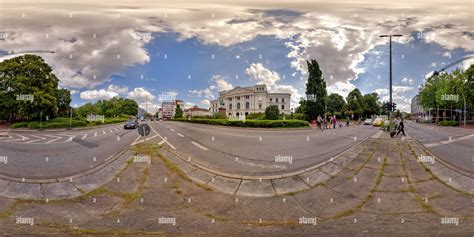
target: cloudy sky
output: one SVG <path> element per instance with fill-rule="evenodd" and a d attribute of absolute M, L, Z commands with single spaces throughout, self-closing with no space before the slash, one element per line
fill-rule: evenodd
<path fill-rule="evenodd" d="M 175 97 L 183 100 L 189 105 L 208 106 L 210 100 L 216 99 L 219 91 L 263 82 L 271 91 L 292 93 L 292 108 L 304 94 L 307 77 L 305 59 L 315 59 L 320 63 L 329 91 L 346 96 L 349 91 L 357 87 L 364 93 L 378 92 L 382 101 L 388 99 L 388 39 L 379 38 L 379 34 L 403 34 L 393 42 L 394 98 L 401 110 L 409 111 L 409 103 L 427 74 L 457 59 L 474 53 L 473 1 L 393 1 L 294 1 L 287 3 L 280 1 L 211 1 L 202 4 L 197 1 L 122 1 L 51 1 L 0 0 L 0 54 L 24 50 L 55 50 L 54 54 L 41 54 L 53 68 L 63 87 L 69 88 L 73 94 L 73 105 L 77 106 L 100 99 L 109 99 L 115 96 L 132 98 L 152 112 L 161 104 L 160 100 Z M 463 68 L 473 61 L 466 61 L 456 67 Z"/>

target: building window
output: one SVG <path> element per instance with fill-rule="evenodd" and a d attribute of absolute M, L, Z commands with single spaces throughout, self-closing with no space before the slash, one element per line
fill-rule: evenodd
<path fill-rule="evenodd" d="M 232 98 L 228 98 L 228 101 L 232 101 Z"/>
<path fill-rule="evenodd" d="M 258 105 L 259 109 L 262 109 L 262 104 L 260 104 Z"/>
<path fill-rule="evenodd" d="M 248 102 L 246 102 L 245 107 L 245 109 L 249 109 L 250 107 L 250 103 Z"/>
<path fill-rule="evenodd" d="M 273 99 L 272 98 L 268 99 L 270 100 L 271 103 Z"/>
<path fill-rule="evenodd" d="M 250 99 L 250 97 L 251 96 L 247 95 L 246 94 L 245 99 Z"/>
<path fill-rule="evenodd" d="M 282 111 L 283 110 L 285 109 L 284 104 L 281 105 L 281 106 Z"/>
<path fill-rule="evenodd" d="M 248 112 L 245 112 L 246 117 L 248 114 Z"/>
<path fill-rule="evenodd" d="M 286 102 L 285 101 L 284 97 L 283 99 L 282 97 L 282 103 Z"/>
<path fill-rule="evenodd" d="M 278 104 L 278 98 L 275 99 Z"/>
<path fill-rule="evenodd" d="M 229 106 L 229 110 L 232 110 L 232 103 L 230 103 Z"/>
<path fill-rule="evenodd" d="M 239 111 L 240 107 L 240 103 L 237 103 L 237 108 Z"/>
<path fill-rule="evenodd" d="M 237 96 L 236 99 L 239 100 L 240 100 L 240 96 Z"/>

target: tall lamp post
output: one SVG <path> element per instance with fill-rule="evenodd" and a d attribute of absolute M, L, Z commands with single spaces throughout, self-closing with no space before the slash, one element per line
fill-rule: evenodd
<path fill-rule="evenodd" d="M 403 35 L 397 34 L 390 34 L 388 35 L 382 35 L 378 36 L 384 38 L 387 37 L 389 38 L 389 101 L 390 105 L 389 114 L 389 128 L 388 126 L 389 132 L 391 132 L 392 122 L 393 102 L 392 101 L 392 37 L 400 37 Z"/>

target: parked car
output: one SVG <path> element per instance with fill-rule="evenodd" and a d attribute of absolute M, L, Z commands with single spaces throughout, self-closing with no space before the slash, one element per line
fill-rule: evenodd
<path fill-rule="evenodd" d="M 364 121 L 364 125 L 372 125 L 372 119 L 367 119 L 365 120 Z"/>
<path fill-rule="evenodd" d="M 384 119 L 382 118 L 376 118 L 372 123 L 373 126 L 378 127 L 382 126 L 384 123 Z"/>
<path fill-rule="evenodd" d="M 134 119 L 131 119 L 127 121 L 124 126 L 124 129 L 134 129 L 138 127 L 139 125 L 138 121 Z"/>

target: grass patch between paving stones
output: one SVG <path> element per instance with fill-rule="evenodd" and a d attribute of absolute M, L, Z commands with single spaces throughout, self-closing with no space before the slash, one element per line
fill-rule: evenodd
<path fill-rule="evenodd" d="M 463 190 L 461 190 L 450 185 L 438 177 L 426 166 L 422 163 L 419 163 L 425 170 L 427 172 L 435 179 L 447 187 L 453 190 L 466 196 L 472 196 L 471 194 Z M 415 155 L 417 158 L 416 153 L 410 143 L 408 143 L 408 145 L 410 149 Z M 421 148 L 426 154 L 429 154 L 425 149 Z"/>
<path fill-rule="evenodd" d="M 378 176 L 377 177 L 376 182 L 374 186 L 369 192 L 367 196 L 354 208 L 343 211 L 332 216 L 327 219 L 334 220 L 354 214 L 357 211 L 361 209 L 364 205 L 368 203 L 373 196 L 373 194 L 377 191 L 377 187 L 381 182 L 382 178 L 384 175 L 384 171 L 385 167 L 387 164 L 387 157 L 385 157 L 383 161 L 381 169 Z"/>

